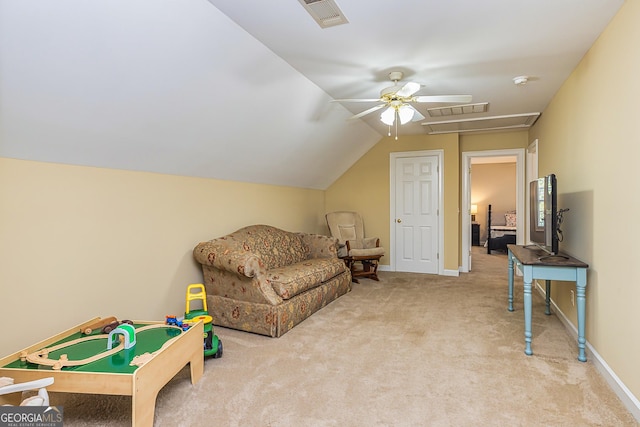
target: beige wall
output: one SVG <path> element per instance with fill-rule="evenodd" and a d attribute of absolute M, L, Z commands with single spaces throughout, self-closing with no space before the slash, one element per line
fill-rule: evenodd
<path fill-rule="evenodd" d="M 638 358 L 640 351 L 640 285 L 640 271 L 633 267 L 638 261 L 638 244 L 640 240 L 637 215 L 640 210 L 640 194 L 637 189 L 638 178 L 637 171 L 640 152 L 637 123 L 640 112 L 637 102 L 640 97 L 640 51 L 635 48 L 635 41 L 640 39 L 640 1 L 627 1 L 557 94 L 530 133 L 531 140 L 539 139 L 539 174 L 557 173 L 560 208 L 569 208 L 563 229 L 565 237 L 559 248 L 591 264 L 588 272 L 586 338 L 633 394 L 640 399 L 640 380 Z M 552 297 L 575 323 L 575 310 L 570 301 L 570 285 L 553 286 Z"/>
<path fill-rule="evenodd" d="M 199 241 L 211 239 L 253 223 L 264 223 L 292 231 L 324 232 L 324 192 L 319 191 L 135 172 L 24 161 L 0 158 L 0 311 L 7 322 L 0 337 L 0 354 L 5 355 L 93 317 L 114 315 L 120 318 L 163 319 L 165 314 L 184 314 L 185 292 L 187 284 L 202 282 L 200 269 L 192 259 L 192 249 Z"/>
<path fill-rule="evenodd" d="M 380 237 L 382 247 L 390 248 L 390 154 L 398 152 L 436 150 L 444 150 L 444 174 L 443 178 L 444 198 L 444 205 L 443 209 L 445 234 L 444 251 L 444 269 L 458 269 L 458 195 L 459 182 L 458 139 L 457 134 L 435 136 L 423 135 L 401 136 L 397 141 L 392 137 L 383 138 L 344 174 L 326 190 L 326 211 L 351 210 L 360 212 L 363 217 L 366 235 Z M 390 264 L 388 255 L 381 259 L 381 265 Z"/>
<path fill-rule="evenodd" d="M 491 134 L 468 135 L 460 136 L 456 134 L 401 136 L 397 141 L 392 137 L 384 138 L 368 152 L 334 183 L 326 190 L 326 211 L 355 210 L 362 214 L 365 222 L 366 234 L 380 237 L 382 246 L 389 249 L 391 220 L 390 216 L 390 154 L 399 152 L 433 150 L 444 150 L 443 186 L 444 190 L 444 205 L 442 213 L 444 217 L 444 270 L 458 270 L 460 263 L 460 217 L 459 213 L 461 197 L 461 152 L 468 151 L 497 150 L 503 149 L 522 148 L 527 146 L 527 131 L 516 131 Z M 389 265 L 389 256 L 382 258 L 381 263 Z"/>
<path fill-rule="evenodd" d="M 480 224 L 480 236 L 481 242 L 487 239 L 487 221 L 488 205 L 491 204 L 493 214 L 492 216 L 493 224 L 504 224 L 505 219 L 503 214 L 507 211 L 516 209 L 516 163 L 492 163 L 490 164 L 476 164 L 471 166 L 471 204 L 478 204 L 478 212 L 476 215 L 476 222 Z"/>
<path fill-rule="evenodd" d="M 166 314 L 183 312 L 185 285 L 202 280 L 200 270 L 192 260 L 191 251 L 197 242 L 225 234 L 252 223 L 266 223 L 285 229 L 328 234 L 323 214 L 329 210 L 350 209 L 363 211 L 368 232 L 380 235 L 384 245 L 389 245 L 389 154 L 393 152 L 444 150 L 445 269 L 457 269 L 459 264 L 459 192 L 460 182 L 458 135 L 426 136 L 422 135 L 382 140 L 325 192 L 321 191 L 66 165 L 0 158 L 0 256 L 3 261 L 0 271 L 0 312 L 11 318 L 22 318 L 27 313 L 37 313 L 48 321 L 28 315 L 21 325 L 34 333 L 25 334 L 22 329 L 7 329 L 0 338 L 0 353 L 6 354 L 91 317 L 114 315 L 121 318 L 160 319 Z"/>
<path fill-rule="evenodd" d="M 503 131 L 495 133 L 460 134 L 460 152 L 466 152 L 493 150 L 500 150 L 526 148 L 528 144 L 528 134 L 527 130 L 519 130 L 515 131 Z"/>

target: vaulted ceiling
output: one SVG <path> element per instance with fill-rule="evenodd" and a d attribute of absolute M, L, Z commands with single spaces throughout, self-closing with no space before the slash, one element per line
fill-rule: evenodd
<path fill-rule="evenodd" d="M 430 0 L 370 0 L 363 2 L 336 0 L 349 23 L 322 29 L 297 0 L 54 0 L 0 0 L 0 156 L 22 159 L 322 189 L 326 188 L 389 131 L 375 113 L 356 120 L 345 119 L 376 104 L 329 102 L 335 98 L 376 98 L 383 87 L 390 86 L 389 71 L 403 71 L 407 79 L 423 84 L 419 94 L 471 94 L 474 102 L 488 102 L 488 112 L 469 115 L 472 119 L 543 111 L 549 101 L 621 5 L 624 0 L 540 0 L 526 4 L 505 0 L 453 0 L 441 3 Z M 429 127 L 419 122 L 400 127 L 399 134 L 429 133 Z M 513 76 L 530 75 L 528 85 L 515 86 Z M 426 109 L 441 105 L 424 105 L 425 123 L 444 120 L 428 116 Z"/>

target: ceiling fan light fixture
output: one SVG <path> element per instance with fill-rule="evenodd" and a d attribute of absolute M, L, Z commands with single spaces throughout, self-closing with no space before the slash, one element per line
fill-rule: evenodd
<path fill-rule="evenodd" d="M 332 102 L 378 102 L 378 105 L 356 114 L 349 118 L 350 120 L 361 118 L 369 114 L 382 109 L 383 111 L 380 115 L 380 121 L 389 127 L 388 136 L 391 136 L 391 126 L 395 127 L 396 141 L 398 138 L 398 126 L 407 124 L 411 121 L 419 121 L 425 119 L 421 112 L 417 110 L 411 103 L 451 103 L 466 104 L 471 102 L 471 95 L 437 95 L 433 96 L 421 95 L 415 95 L 423 86 L 419 83 L 410 81 L 404 84 L 399 83 L 404 76 L 401 71 L 391 71 L 388 76 L 393 82 L 393 86 L 388 87 L 381 90 L 379 99 L 336 99 Z M 325 0 L 298 0 L 302 2 L 313 3 Z"/>
<path fill-rule="evenodd" d="M 400 118 L 400 123 L 404 125 L 405 124 L 412 120 L 414 115 L 414 109 L 407 105 L 402 105 L 398 110 L 399 120 Z"/>
<path fill-rule="evenodd" d="M 396 111 L 394 107 L 390 107 L 381 113 L 381 114 L 380 118 L 383 123 L 389 126 L 393 125 L 393 124 L 395 120 L 395 113 Z"/>

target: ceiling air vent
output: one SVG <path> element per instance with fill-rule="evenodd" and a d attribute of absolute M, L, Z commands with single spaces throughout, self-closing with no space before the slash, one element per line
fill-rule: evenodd
<path fill-rule="evenodd" d="M 349 23 L 348 21 L 337 5 L 334 0 L 299 0 L 303 6 L 317 23 L 323 28 Z"/>
<path fill-rule="evenodd" d="M 482 102 L 484 103 L 467 104 L 454 106 L 440 107 L 436 107 L 427 109 L 428 114 L 432 117 L 440 117 L 447 116 L 468 114 L 479 113 L 483 113 L 488 111 L 489 102 Z"/>
<path fill-rule="evenodd" d="M 540 115 L 539 111 L 532 113 L 518 114 L 477 118 L 452 120 L 422 123 L 422 125 L 426 127 L 429 134 L 459 133 L 519 129 L 523 129 L 531 127 L 536 121 Z"/>

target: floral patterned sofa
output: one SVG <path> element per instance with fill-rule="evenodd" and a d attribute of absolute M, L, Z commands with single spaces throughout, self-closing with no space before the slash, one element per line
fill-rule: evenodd
<path fill-rule="evenodd" d="M 219 238 L 199 243 L 193 250 L 195 260 L 202 265 L 204 284 L 206 288 L 208 310 L 215 325 L 227 327 L 274 337 L 279 337 L 321 308 L 351 290 L 351 274 L 342 260 L 337 257 L 337 239 L 323 235 L 289 232 L 267 225 L 251 225 Z"/>

